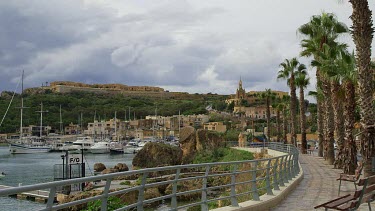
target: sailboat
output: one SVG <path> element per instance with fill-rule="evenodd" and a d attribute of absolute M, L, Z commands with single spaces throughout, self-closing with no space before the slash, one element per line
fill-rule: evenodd
<path fill-rule="evenodd" d="M 41 112 L 40 110 L 41 116 L 40 137 L 24 137 L 23 134 L 23 128 L 22 130 L 23 124 L 23 111 L 24 107 L 23 94 L 23 83 L 24 71 L 22 74 L 22 83 L 21 102 L 21 106 L 20 108 L 21 112 L 20 119 L 21 117 L 20 126 L 20 135 L 18 139 L 11 139 L 6 141 L 9 143 L 9 150 L 11 154 L 25 154 L 36 153 L 49 152 L 51 149 L 51 147 L 46 145 L 46 141 L 42 138 L 42 117 L 43 109 L 43 104 L 41 104 Z"/>

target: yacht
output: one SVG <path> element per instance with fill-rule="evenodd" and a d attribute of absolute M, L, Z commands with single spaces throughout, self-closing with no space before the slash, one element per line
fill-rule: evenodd
<path fill-rule="evenodd" d="M 31 138 L 19 139 L 22 141 L 18 142 L 10 142 L 9 145 L 9 150 L 11 154 L 24 154 L 39 153 L 43 153 L 48 152 L 51 150 L 51 146 L 47 145 L 45 140 L 38 137 L 39 138 Z"/>
<path fill-rule="evenodd" d="M 94 144 L 94 142 L 92 138 L 88 136 L 84 137 L 78 137 L 76 141 L 73 142 L 72 146 L 69 146 L 68 149 L 70 151 L 80 151 L 82 148 L 84 151 L 88 151 Z"/>
<path fill-rule="evenodd" d="M 91 147 L 89 151 L 94 154 L 100 154 L 109 153 L 110 151 L 110 144 L 107 142 L 103 141 L 95 143 L 92 147 Z"/>
<path fill-rule="evenodd" d="M 131 141 L 127 143 L 124 148 L 124 154 L 134 154 L 139 151 L 140 146 L 139 148 L 138 143 L 137 141 Z"/>

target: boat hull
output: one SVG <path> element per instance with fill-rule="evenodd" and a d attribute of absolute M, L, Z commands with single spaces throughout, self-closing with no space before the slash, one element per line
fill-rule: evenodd
<path fill-rule="evenodd" d="M 103 154 L 108 153 L 111 151 L 107 148 L 98 148 L 94 149 L 92 147 L 89 151 L 93 154 Z"/>
<path fill-rule="evenodd" d="M 9 147 L 10 153 L 13 154 L 26 154 L 41 153 L 45 153 L 50 151 L 51 149 L 50 147 L 40 146 L 28 146 L 17 144 L 10 144 Z"/>

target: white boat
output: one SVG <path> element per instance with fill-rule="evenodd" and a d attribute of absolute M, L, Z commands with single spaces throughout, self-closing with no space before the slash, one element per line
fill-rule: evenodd
<path fill-rule="evenodd" d="M 48 152 L 52 149 L 51 148 L 50 146 L 42 145 L 34 145 L 30 144 L 30 145 L 24 143 L 20 144 L 14 143 L 10 143 L 9 145 L 9 149 L 11 154 L 26 154 L 39 153 L 43 153 Z"/>
<path fill-rule="evenodd" d="M 100 154 L 109 153 L 110 151 L 110 144 L 107 142 L 103 141 L 95 143 L 90 149 L 90 152 L 94 154 Z"/>
<path fill-rule="evenodd" d="M 140 149 L 141 147 L 138 146 L 138 142 L 136 141 L 131 141 L 127 143 L 124 148 L 124 154 L 133 154 L 137 153 Z"/>
<path fill-rule="evenodd" d="M 1 172 L 0 177 L 0 179 L 4 178 L 6 174 L 3 172 Z"/>
<path fill-rule="evenodd" d="M 84 137 L 78 137 L 76 141 L 73 142 L 72 146 L 69 146 L 68 149 L 70 151 L 75 151 L 83 149 L 85 151 L 87 151 L 95 144 L 92 138 L 88 136 Z"/>

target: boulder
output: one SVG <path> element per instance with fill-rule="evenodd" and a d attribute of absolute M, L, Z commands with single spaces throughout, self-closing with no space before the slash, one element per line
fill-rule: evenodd
<path fill-rule="evenodd" d="M 114 168 L 114 169 L 118 169 L 119 172 L 128 171 L 129 169 L 129 167 L 124 163 L 119 163 L 115 165 Z"/>
<path fill-rule="evenodd" d="M 149 142 L 137 153 L 133 159 L 132 163 L 133 167 L 138 168 L 148 168 L 164 166 L 176 165 L 180 165 L 182 160 L 182 150 L 178 147 L 160 143 Z"/>
<path fill-rule="evenodd" d="M 101 172 L 106 169 L 106 166 L 102 163 L 95 163 L 94 166 L 94 171 L 97 172 Z"/>
<path fill-rule="evenodd" d="M 108 168 L 110 169 L 106 169 L 101 172 L 101 174 L 107 174 L 119 172 L 119 170 L 114 168 Z"/>

